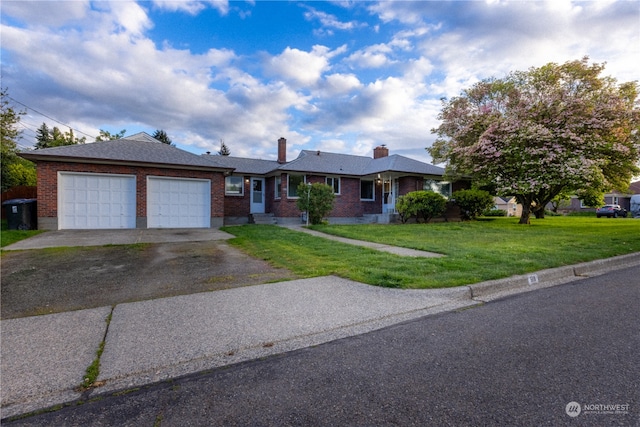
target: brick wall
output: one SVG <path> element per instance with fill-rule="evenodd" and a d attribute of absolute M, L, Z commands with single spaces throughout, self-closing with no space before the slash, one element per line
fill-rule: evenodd
<path fill-rule="evenodd" d="M 247 176 L 243 176 L 243 195 L 224 195 L 224 216 L 227 217 L 248 217 L 250 210 L 250 182 L 246 181 L 250 178 Z M 222 193 L 224 194 L 224 188 Z"/>

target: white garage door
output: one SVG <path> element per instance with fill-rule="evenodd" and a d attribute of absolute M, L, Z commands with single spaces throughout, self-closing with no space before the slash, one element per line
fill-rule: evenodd
<path fill-rule="evenodd" d="M 135 176 L 110 174 L 68 173 L 60 172 L 58 178 L 58 213 L 60 229 L 102 229 L 135 228 L 136 224 L 136 185 Z"/>
<path fill-rule="evenodd" d="M 148 177 L 147 186 L 147 228 L 209 228 L 211 221 L 211 202 L 210 191 L 211 185 L 210 180 L 187 179 L 156 177 Z"/>

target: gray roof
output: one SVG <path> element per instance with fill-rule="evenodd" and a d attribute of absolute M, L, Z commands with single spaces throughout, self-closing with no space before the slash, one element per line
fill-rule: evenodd
<path fill-rule="evenodd" d="M 88 163 L 129 163 L 162 165 L 185 168 L 230 169 L 223 167 L 218 167 L 203 157 L 161 142 L 143 132 L 131 136 L 119 139 L 106 141 L 49 148 L 20 153 L 21 156 L 30 160 L 90 162 Z"/>
<path fill-rule="evenodd" d="M 303 150 L 295 160 L 282 164 L 274 160 L 268 160 L 212 155 L 197 155 L 159 141 L 146 133 L 142 132 L 122 139 L 49 148 L 20 153 L 22 157 L 35 161 L 67 161 L 92 163 L 153 165 L 186 169 L 200 169 L 230 171 L 239 174 L 265 175 L 279 171 L 312 174 L 348 176 L 370 176 L 382 173 L 443 176 L 444 172 L 442 168 L 398 155 L 393 155 L 376 159 L 368 157 L 308 150 Z"/>
<path fill-rule="evenodd" d="M 314 173 L 336 175 L 353 175 L 357 176 L 366 175 L 365 170 L 367 166 L 372 160 L 372 158 L 361 156 L 349 155 L 316 151 L 303 150 L 295 160 L 281 165 L 278 169 L 284 171 Z"/>
<path fill-rule="evenodd" d="M 376 159 L 368 157 L 307 150 L 303 150 L 297 159 L 280 166 L 279 169 L 284 171 L 301 172 L 336 175 L 367 176 L 382 173 L 395 173 L 442 176 L 445 169 L 399 155 L 393 155 Z"/>
<path fill-rule="evenodd" d="M 431 175 L 442 176 L 445 171 L 443 168 L 409 158 L 399 155 L 393 155 L 376 159 L 372 159 L 365 171 L 365 175 L 387 172 L 403 173 L 423 175 Z"/>
<path fill-rule="evenodd" d="M 276 161 L 270 160 L 255 159 L 216 155 L 204 154 L 203 156 L 213 165 L 217 167 L 234 169 L 234 173 L 241 174 L 246 174 L 265 175 L 277 169 L 280 164 Z"/>

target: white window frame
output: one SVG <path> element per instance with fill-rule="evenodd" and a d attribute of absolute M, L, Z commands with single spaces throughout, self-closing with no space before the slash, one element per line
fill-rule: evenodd
<path fill-rule="evenodd" d="M 229 176 L 225 176 L 225 195 L 228 196 L 244 196 L 244 177 L 242 176 L 233 175 Z M 228 188 L 228 180 L 230 179 L 233 178 L 240 179 L 240 188 L 239 192 L 235 191 L 229 191 Z"/>
<path fill-rule="evenodd" d="M 275 176 L 275 181 L 274 179 L 275 184 L 274 193 L 274 198 L 277 199 L 281 199 L 281 191 L 282 177 L 280 176 Z"/>
<path fill-rule="evenodd" d="M 340 195 L 341 193 L 341 186 L 340 177 L 334 176 L 328 176 L 326 177 L 325 178 L 325 184 L 329 185 L 333 190 L 335 195 Z M 337 190 L 336 187 L 336 183 L 337 185 Z"/>

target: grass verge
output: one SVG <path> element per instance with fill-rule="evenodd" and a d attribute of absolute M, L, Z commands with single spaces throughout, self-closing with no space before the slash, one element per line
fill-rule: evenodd
<path fill-rule="evenodd" d="M 223 228 L 237 237 L 229 242 L 254 256 L 263 259 L 278 267 L 288 268 L 300 277 L 313 277 L 325 275 L 334 275 L 378 286 L 405 288 L 432 288 L 457 286 L 522 274 L 640 251 L 640 221 L 632 219 L 605 219 L 573 217 L 550 217 L 540 220 L 533 220 L 530 226 L 520 226 L 514 218 L 499 218 L 460 223 L 442 223 L 391 225 L 330 225 L 312 227 L 319 231 L 345 237 L 446 254 L 443 258 L 419 258 L 403 257 L 312 236 L 276 226 L 259 226 L 253 225 Z"/>
<path fill-rule="evenodd" d="M 2 219 L 0 227 L 0 247 L 4 247 L 16 242 L 33 236 L 39 234 L 43 232 L 43 230 L 8 230 L 7 221 Z"/>

